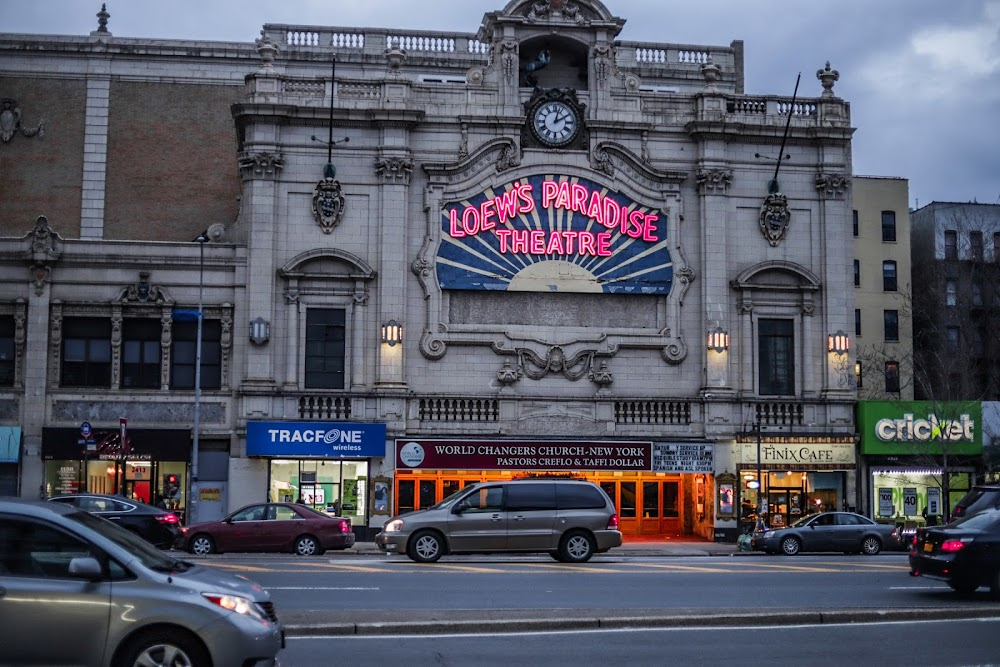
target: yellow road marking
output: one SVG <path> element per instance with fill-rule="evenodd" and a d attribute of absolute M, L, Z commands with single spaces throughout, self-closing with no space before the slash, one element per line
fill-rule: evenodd
<path fill-rule="evenodd" d="M 754 563 L 731 563 L 734 565 L 744 565 L 748 568 L 774 569 L 786 571 L 820 572 L 831 573 L 840 572 L 840 570 L 824 567 L 817 567 L 776 564 Z"/>
<path fill-rule="evenodd" d="M 723 567 L 709 567 L 691 566 L 643 563 L 629 564 L 634 567 L 646 567 L 656 569 L 662 569 L 681 572 L 685 571 L 696 572 L 725 573 L 735 573 L 739 570 L 730 570 Z"/>
<path fill-rule="evenodd" d="M 252 566 L 213 562 L 205 562 L 203 561 L 200 563 L 206 566 L 237 571 L 252 572 L 274 572 L 270 569 Z"/>

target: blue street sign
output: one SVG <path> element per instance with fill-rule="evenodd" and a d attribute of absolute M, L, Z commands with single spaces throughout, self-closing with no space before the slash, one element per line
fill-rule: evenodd
<path fill-rule="evenodd" d="M 172 319 L 175 321 L 197 321 L 199 313 L 199 309 L 186 309 L 174 308 L 172 311 Z"/>
<path fill-rule="evenodd" d="M 91 423 L 84 421 L 80 426 L 80 431 L 81 435 L 85 438 L 91 434 L 92 430 Z"/>

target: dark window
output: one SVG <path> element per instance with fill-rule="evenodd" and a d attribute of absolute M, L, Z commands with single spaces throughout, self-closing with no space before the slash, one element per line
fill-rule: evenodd
<path fill-rule="evenodd" d="M 958 350 L 960 341 L 960 327 L 956 326 L 947 326 L 946 331 L 948 345 L 951 350 Z"/>
<path fill-rule="evenodd" d="M 885 389 L 887 393 L 900 393 L 899 363 L 895 361 L 889 361 L 885 363 Z"/>
<path fill-rule="evenodd" d="M 679 497 L 679 484 L 675 482 L 664 482 L 663 487 L 663 517 L 679 517 L 678 501 Z"/>
<path fill-rule="evenodd" d="M 854 312 L 855 334 L 857 336 L 862 336 L 861 315 L 861 310 L 856 308 Z"/>
<path fill-rule="evenodd" d="M 1000 232 L 994 232 L 993 237 L 993 260 L 996 262 L 1000 262 Z"/>
<path fill-rule="evenodd" d="M 897 263 L 894 261 L 883 261 L 883 291 L 897 291 Z"/>
<path fill-rule="evenodd" d="M 636 482 L 620 482 L 620 501 L 619 516 L 622 518 L 634 518 L 637 516 L 636 495 Z"/>
<path fill-rule="evenodd" d="M 63 324 L 62 362 L 61 371 L 61 385 L 65 387 L 111 387 L 111 323 L 109 319 L 97 318 L 65 318 Z"/>
<path fill-rule="evenodd" d="M 555 484 L 551 483 L 515 483 L 507 485 L 507 510 L 512 511 L 527 511 L 554 510 L 556 506 Z"/>
<path fill-rule="evenodd" d="M 958 258 L 957 249 L 957 232 L 952 230 L 944 231 L 945 259 L 948 260 L 955 260 Z"/>
<path fill-rule="evenodd" d="M 957 304 L 957 281 L 954 279 L 946 279 L 946 306 L 952 307 Z"/>
<path fill-rule="evenodd" d="M 160 384 L 161 357 L 160 342 L 162 334 L 162 325 L 159 319 L 126 319 L 123 324 L 121 388 L 159 388 Z"/>
<path fill-rule="evenodd" d="M 853 264 L 854 280 L 854 286 L 860 286 L 861 282 L 860 277 L 860 260 L 855 259 Z"/>
<path fill-rule="evenodd" d="M 4 386 L 8 387 L 13 386 L 15 378 L 16 360 L 16 349 L 14 336 L 15 330 L 15 322 L 13 316 L 0 316 L 0 386 Z"/>
<path fill-rule="evenodd" d="M 884 339 L 887 341 L 899 341 L 898 324 L 898 310 L 884 310 Z"/>
<path fill-rule="evenodd" d="M 882 211 L 881 215 L 882 227 L 882 242 L 896 242 L 896 217 L 894 211 Z"/>
<path fill-rule="evenodd" d="M 643 518 L 660 518 L 659 499 L 659 482 L 651 481 L 653 482 L 643 482 Z"/>
<path fill-rule="evenodd" d="M 9 577 L 54 578 L 70 578 L 69 565 L 72 558 L 93 556 L 90 548 L 86 543 L 75 537 L 51 527 L 30 521 L 6 517 L 0 525 L 0 569 Z"/>
<path fill-rule="evenodd" d="M 197 342 L 197 322 L 175 321 L 172 326 L 171 379 L 171 388 L 180 390 L 187 389 L 194 389 L 195 385 Z M 200 378 L 201 389 L 219 389 L 221 385 L 221 323 L 217 320 L 202 320 L 202 340 Z"/>
<path fill-rule="evenodd" d="M 862 361 L 856 361 L 855 366 L 855 379 L 857 388 L 862 388 L 862 380 L 863 376 L 862 369 Z"/>
<path fill-rule="evenodd" d="M 981 261 L 983 258 L 983 235 L 981 231 L 972 231 L 969 236 L 970 246 L 970 258 L 975 261 Z"/>
<path fill-rule="evenodd" d="M 853 210 L 853 236 L 855 237 L 859 236 L 859 215 L 857 210 Z"/>
<path fill-rule="evenodd" d="M 343 389 L 345 385 L 346 345 L 346 309 L 328 309 L 312 308 L 307 311 L 306 324 L 305 374 L 304 383 L 306 388 L 331 389 Z"/>
<path fill-rule="evenodd" d="M 504 500 L 504 486 L 494 486 L 492 487 L 478 487 L 460 501 L 463 505 L 467 504 L 470 512 L 498 512 L 503 510 Z"/>
<path fill-rule="evenodd" d="M 975 277 L 971 285 L 971 301 L 974 306 L 983 306 L 983 294 L 984 286 L 982 278 Z"/>
<path fill-rule="evenodd" d="M 776 319 L 760 319 L 759 324 L 760 351 L 759 356 L 760 395 L 794 395 L 794 326 L 792 320 Z"/>
<path fill-rule="evenodd" d="M 578 483 L 566 484 L 555 483 L 558 508 L 562 510 L 575 509 L 596 509 L 605 508 L 607 504 L 605 497 L 598 488 L 589 484 Z"/>

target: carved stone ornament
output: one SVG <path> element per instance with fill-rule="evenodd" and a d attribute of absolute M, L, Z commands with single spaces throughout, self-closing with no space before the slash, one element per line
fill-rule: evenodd
<path fill-rule="evenodd" d="M 759 218 L 759 224 L 762 234 L 772 247 L 776 247 L 785 236 L 790 220 L 790 213 L 786 196 L 779 193 L 768 194 L 763 203 Z"/>
<path fill-rule="evenodd" d="M 392 77 L 398 77 L 400 67 L 406 59 L 406 51 L 400 45 L 399 37 L 393 37 L 388 48 L 384 51 L 388 66 L 388 75 Z"/>
<path fill-rule="evenodd" d="M 149 303 L 162 304 L 169 301 L 163 289 L 159 286 L 151 284 L 149 280 L 150 276 L 150 272 L 146 271 L 140 271 L 138 283 L 126 287 L 121 293 L 119 297 L 119 301 L 134 303 Z"/>
<path fill-rule="evenodd" d="M 612 63 L 614 59 L 614 52 L 611 46 L 607 44 L 600 44 L 594 46 L 592 50 L 595 75 L 598 82 L 603 83 L 606 81 L 610 73 Z"/>
<path fill-rule="evenodd" d="M 33 128 L 24 127 L 21 123 L 21 119 L 22 113 L 15 100 L 11 98 L 2 98 L 0 101 L 0 138 L 5 143 L 9 142 L 16 132 L 20 132 L 23 136 L 28 138 L 36 136 L 44 137 L 44 129 L 45 119 L 40 120 L 38 125 Z"/>
<path fill-rule="evenodd" d="M 239 166 L 245 177 L 251 178 L 256 177 L 274 178 L 283 166 L 283 158 L 281 154 L 267 152 L 255 153 L 245 152 L 240 154 L 238 158 Z"/>
<path fill-rule="evenodd" d="M 600 387 L 606 387 L 611 385 L 614 379 L 612 374 L 608 369 L 607 362 L 602 360 L 598 370 L 592 370 L 589 374 L 589 378 L 592 382 Z"/>
<path fill-rule="evenodd" d="M 850 185 L 850 177 L 845 175 L 835 174 L 821 174 L 817 174 L 815 185 L 817 190 L 821 197 L 831 198 L 844 196 Z"/>
<path fill-rule="evenodd" d="M 584 23 L 584 18 L 580 13 L 579 7 L 575 4 L 566 0 L 541 0 L 543 1 L 533 3 L 526 17 L 530 22 L 539 21 L 564 21 L 578 23 Z"/>
<path fill-rule="evenodd" d="M 546 352 L 544 358 L 527 348 L 520 348 L 516 350 L 518 361 L 518 368 L 530 379 L 539 380 L 550 374 L 558 374 L 571 381 L 575 381 L 592 374 L 594 360 L 597 353 L 594 349 L 585 349 L 578 352 L 568 359 L 561 345 L 552 345 Z M 598 371 L 597 377 L 604 381 L 609 375 L 602 374 Z"/>
<path fill-rule="evenodd" d="M 727 190 L 732 181 L 733 173 L 732 169 L 707 169 L 698 171 L 696 176 L 697 184 L 699 191 L 705 194 L 724 194 Z"/>
<path fill-rule="evenodd" d="M 522 376 L 521 368 L 512 366 L 509 361 L 505 361 L 501 369 L 498 370 L 496 375 L 498 382 L 504 385 L 510 385 L 518 381 Z"/>
<path fill-rule="evenodd" d="M 276 56 L 279 50 L 276 44 L 274 44 L 270 36 L 263 30 L 260 30 L 261 38 L 255 40 L 256 49 L 261 59 L 262 63 L 261 72 L 270 72 L 274 69 L 273 64 Z"/>
<path fill-rule="evenodd" d="M 834 83 L 839 80 L 839 71 L 831 69 L 830 62 L 826 60 L 825 69 L 817 70 L 816 76 L 819 79 L 824 90 L 822 94 L 823 97 L 834 97 L 833 89 Z"/>
<path fill-rule="evenodd" d="M 345 199 L 339 181 L 329 178 L 325 178 L 318 182 L 313 194 L 312 205 L 313 214 L 323 232 L 329 234 L 342 218 L 345 208 Z"/>
<path fill-rule="evenodd" d="M 380 176 L 384 182 L 409 184 L 413 166 L 412 162 L 409 158 L 399 157 L 380 157 L 375 160 L 375 168 L 376 174 Z"/>
<path fill-rule="evenodd" d="M 502 148 L 498 156 L 495 166 L 497 172 L 500 173 L 519 166 L 520 162 L 520 151 L 516 145 L 512 142 Z"/>

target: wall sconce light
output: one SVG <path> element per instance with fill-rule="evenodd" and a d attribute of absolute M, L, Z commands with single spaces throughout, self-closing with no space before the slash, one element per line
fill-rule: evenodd
<path fill-rule="evenodd" d="M 718 326 L 708 331 L 707 346 L 709 350 L 713 350 L 719 353 L 721 353 L 727 350 L 729 346 L 730 338 L 728 332 Z"/>
<path fill-rule="evenodd" d="M 828 352 L 834 353 L 841 357 L 849 351 L 849 339 L 846 333 L 839 329 L 835 334 L 830 334 L 828 337 Z"/>
<path fill-rule="evenodd" d="M 249 338 L 250 342 L 256 345 L 262 345 L 269 341 L 270 329 L 270 323 L 262 317 L 258 317 L 250 321 L 249 326 Z"/>
<path fill-rule="evenodd" d="M 402 326 L 395 320 L 391 320 L 381 326 L 381 338 L 382 342 L 392 346 L 402 343 Z"/>

